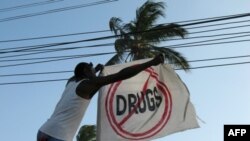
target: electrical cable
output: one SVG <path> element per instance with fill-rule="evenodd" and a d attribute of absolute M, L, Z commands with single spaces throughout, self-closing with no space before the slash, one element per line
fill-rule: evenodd
<path fill-rule="evenodd" d="M 42 60 L 46 59 L 63 58 L 68 57 L 79 56 L 77 55 L 72 55 L 68 56 L 62 56 L 50 57 L 34 58 L 28 58 L 14 59 L 10 60 L 12 59 L 6 60 L 0 60 L 0 62 L 15 62 L 19 61 L 36 60 Z M 233 35 L 250 33 L 250 31 L 248 32 L 236 32 L 232 33 L 220 34 L 216 34 L 205 36 L 200 36 L 185 38 L 186 39 L 192 39 L 203 38 L 203 37 L 207 38 L 221 36 Z M 63 50 L 66 49 L 64 50 L 78 49 L 87 47 L 91 47 L 91 46 L 78 46 L 80 47 L 75 47 L 61 48 L 57 48 L 49 50 L 37 50 L 35 51 L 40 51 L 39 53 L 43 51 L 54 51 L 52 52 L 57 51 Z M 99 44 L 101 48 L 102 47 L 104 46 L 115 45 L 112 43 L 108 43 L 106 44 Z M 172 46 L 172 47 L 177 45 L 169 45 Z M 93 47 L 95 46 L 92 46 L 92 48 Z M 194 43 L 193 41 L 192 43 Z M 166 47 L 165 45 L 164 47 Z"/>
<path fill-rule="evenodd" d="M 52 47 L 65 45 L 79 43 L 85 42 L 94 41 L 102 39 L 109 39 L 111 36 L 105 36 L 107 37 L 100 37 L 88 39 L 72 41 L 68 42 L 52 43 L 46 44 L 34 45 L 30 46 L 14 47 L 11 48 L 11 47 L 7 49 L 0 49 L 0 51 L 3 50 L 18 49 L 14 52 L 18 52 L 26 50 L 46 48 Z M 224 30 L 237 28 L 248 27 L 250 26 L 250 25 L 244 25 L 240 26 L 234 26 L 223 28 L 218 28 L 210 30 L 206 30 L 194 32 L 188 33 L 192 35 L 193 34 L 203 33 L 208 32 Z M 7 51 L 5 52 L 0 52 L 0 54 L 7 53 L 9 52 Z M 112 37 L 116 36 L 114 35 L 112 36 Z"/>
<path fill-rule="evenodd" d="M 21 41 L 34 40 L 41 39 L 54 38 L 61 37 L 70 36 L 77 35 L 88 34 L 99 33 L 106 32 L 110 32 L 110 30 L 106 30 L 108 29 L 104 30 L 94 31 L 83 32 L 75 33 L 67 34 L 53 35 L 47 36 L 35 37 L 29 38 L 15 39 L 5 40 L 1 40 L 0 43 L 9 42 Z M 214 17 L 208 18 L 198 19 L 192 20 L 180 21 L 172 22 L 175 23 L 179 23 L 192 22 L 204 20 L 208 20 L 221 18 L 230 17 L 242 15 L 247 14 L 249 13 L 242 13 L 244 14 L 239 14 L 224 16 Z M 240 22 L 247 22 L 245 21 L 237 21 Z M 157 24 L 160 25 L 165 25 L 163 24 Z M 168 24 L 170 23 L 166 23 L 164 24 Z M 237 22 L 232 22 L 235 23 Z"/>
<path fill-rule="evenodd" d="M 227 37 L 214 39 L 206 40 L 199 41 L 193 42 L 189 42 L 180 44 L 168 45 L 169 47 L 174 48 L 172 47 L 177 47 L 182 46 L 180 47 L 184 46 L 195 44 L 207 42 L 219 41 L 222 40 L 233 39 L 237 38 L 246 37 L 250 36 L 250 34 L 243 34 L 245 35 L 235 36 Z"/>
<path fill-rule="evenodd" d="M 185 44 L 177 46 L 177 45 L 160 46 L 160 47 L 169 48 L 182 48 L 193 47 L 209 45 L 224 44 L 234 43 L 241 42 L 248 42 L 250 39 L 246 39 L 248 40 L 239 40 L 223 42 L 208 43 L 204 44 L 199 44 L 189 45 L 185 45 Z M 61 51 L 60 49 L 56 50 L 47 50 L 33 53 L 29 53 L 9 56 L 4 56 L 0 57 L 0 59 L 13 57 L 17 57 L 30 55 L 46 53 L 50 52 Z M 94 46 L 81 46 L 83 47 L 78 47 L 66 48 L 66 50 L 74 49 L 85 48 L 92 47 L 96 47 Z M 111 45 L 109 43 L 107 44 L 99 44 L 100 47 L 107 46 Z M 220 39 L 213 39 L 216 40 L 221 40 L 226 38 L 222 38 Z M 196 43 L 198 42 L 189 42 L 191 43 L 187 43 L 187 44 Z M 233 36 L 235 37 L 229 37 L 231 38 L 235 38 L 238 36 Z M 5 60 L 0 60 L 0 62 L 3 61 Z M 207 40 L 210 41 L 212 40 Z M 227 39 L 229 39 L 228 37 Z M 203 42 L 205 42 L 204 40 Z M 201 41 L 200 43 L 202 43 Z"/>
<path fill-rule="evenodd" d="M 65 11 L 76 9 L 87 7 L 94 6 L 102 4 L 104 4 L 114 2 L 119 0 L 103 0 L 101 1 L 100 1 L 84 4 L 72 6 L 62 8 L 54 9 L 46 11 L 39 12 L 35 13 L 26 14 L 17 16 L 11 17 L 0 19 L 0 22 L 4 22 L 9 21 L 20 19 L 32 17 L 37 16 L 48 14 L 60 12 Z"/>
<path fill-rule="evenodd" d="M 59 71 L 43 72 L 35 72 L 37 73 L 32 72 L 28 73 L 16 74 L 8 74 L 0 75 L 0 77 L 5 77 L 20 76 L 36 75 L 52 74 L 63 73 L 67 73 L 71 72 L 72 74 L 73 70 L 67 70 L 65 71 Z M 213 61 L 223 60 L 234 59 L 245 58 L 249 58 L 250 56 L 250 55 L 241 55 L 239 56 L 220 57 L 216 58 L 202 59 L 193 60 L 187 61 L 190 63 L 198 62 Z M 77 55 L 75 56 L 79 56 L 81 55 Z"/>
<path fill-rule="evenodd" d="M 250 33 L 250 31 L 245 31 L 247 32 L 235 32 L 231 33 L 217 34 L 208 35 L 200 36 L 187 37 L 183 39 L 183 38 L 172 39 L 160 40 L 163 41 L 168 41 L 183 40 L 193 39 L 208 38 L 221 36 L 236 35 L 241 34 L 245 34 Z M 104 44 L 100 44 L 88 46 L 71 47 L 62 48 L 46 49 L 46 50 L 44 49 L 40 50 L 36 49 L 37 50 L 33 49 L 32 48 L 31 52 L 36 51 L 52 51 L 67 50 L 82 48 L 97 47 L 110 46 L 115 44 L 113 43 L 108 43 Z M 25 51 L 20 51 L 12 50 L 14 51 L 2 52 L 0 52 L 0 54 L 3 53 L 21 52 L 29 52 L 29 50 Z M 0 50 L 1 51 L 1 48 Z"/>
<path fill-rule="evenodd" d="M 213 45 L 224 44 L 234 43 L 243 42 L 249 42 L 250 40 L 250 39 L 245 39 L 247 40 L 238 40 L 234 41 L 220 42 L 213 43 L 201 44 L 190 45 L 176 46 L 163 46 L 161 47 L 174 48 L 188 48 L 192 47 L 205 46 Z"/>
<path fill-rule="evenodd" d="M 69 79 L 67 78 L 63 78 L 65 79 L 57 79 L 45 80 L 31 81 L 15 82 L 4 83 L 0 83 L 1 87 L 3 85 L 8 85 L 23 84 L 28 84 L 35 83 L 50 82 L 61 81 L 65 81 Z M 202 69 L 207 68 L 218 67 L 229 66 L 238 65 L 249 64 L 250 62 L 240 62 L 236 63 L 232 63 L 224 64 L 213 65 L 201 66 L 188 68 L 191 69 Z M 183 70 L 181 69 L 174 69 L 177 70 Z"/>
<path fill-rule="evenodd" d="M 246 42 L 250 41 L 250 39 L 245 39 L 247 40 L 238 40 L 234 41 L 220 42 L 211 43 L 203 44 L 188 45 L 178 46 L 162 46 L 159 48 L 185 48 L 190 47 L 205 46 L 211 45 L 226 44 L 233 43 Z M 40 63 L 44 63 L 58 61 L 72 59 L 79 58 L 77 57 L 74 57 L 70 58 L 64 58 L 51 60 L 43 61 L 32 62 L 26 63 L 14 64 L 8 65 L 4 65 L 0 66 L 0 68 L 7 67 L 20 66 L 34 64 Z M 87 57 L 95 56 L 95 54 L 88 54 Z M 111 54 L 113 53 L 109 53 L 107 54 Z"/>
<path fill-rule="evenodd" d="M 37 6 L 45 5 L 58 2 L 65 1 L 63 0 L 48 0 L 46 1 L 37 2 L 33 3 L 27 4 L 15 6 L 11 7 L 5 8 L 0 9 L 0 14 L 1 12 L 5 12 L 21 9 L 28 8 L 32 7 Z"/>
<path fill-rule="evenodd" d="M 194 46 L 198 46 L 200 45 L 196 43 L 201 43 L 215 41 L 230 39 L 232 39 L 233 37 L 233 39 L 237 38 L 250 36 L 250 34 L 246 34 L 246 36 L 244 33 L 244 35 L 228 37 L 224 38 L 219 38 L 210 40 L 206 40 L 194 42 L 190 42 L 181 44 L 178 44 L 165 46 L 162 47 L 177 48 L 182 48 L 183 46 L 188 47 L 190 47 L 186 45 L 195 44 L 197 44 Z M 107 44 L 102 44 L 86 46 L 71 47 L 63 48 L 58 48 L 43 50 L 45 49 L 41 50 L 34 50 L 37 51 L 41 52 L 45 51 L 45 54 L 47 51 L 50 52 L 62 51 L 69 50 L 81 49 L 97 47 L 102 47 L 106 46 L 108 47 L 112 45 L 114 45 L 114 43 L 105 43 Z M 14 59 L 12 60 L 0 60 L 0 62 L 19 61 L 28 60 L 32 60 L 30 59 Z M 221 34 L 224 35 L 235 35 L 231 33 L 229 34 Z M 211 35 L 208 37 L 216 37 L 216 35 Z M 242 32 L 245 33 L 250 33 L 250 32 Z M 237 34 L 239 34 L 238 32 Z M 32 51 L 34 51 L 33 49 Z M 13 52 L 15 52 L 14 50 Z"/>
<path fill-rule="evenodd" d="M 32 62 L 24 63 L 15 64 L 5 65 L 0 66 L 0 68 L 11 67 L 21 66 L 26 65 L 36 64 L 45 63 L 59 61 L 67 60 L 72 59 L 82 58 L 87 57 L 98 56 L 103 55 L 107 55 L 117 53 L 115 52 L 110 52 L 106 53 L 102 53 L 88 54 L 77 56 L 70 57 L 66 58 L 53 59 L 49 60 L 41 61 Z"/>
<path fill-rule="evenodd" d="M 48 36 L 40 37 L 28 38 L 18 39 L 8 40 L 4 40 L 0 41 L 0 43 L 3 42 L 1 43 L 6 42 L 21 41 L 29 40 L 38 39 L 50 38 L 57 37 L 69 36 L 73 35 L 88 34 L 97 33 L 109 31 L 110 30 L 101 30 L 99 31 L 86 32 L 78 33 L 68 34 L 60 35 Z M 221 17 L 226 17 L 237 18 L 239 17 L 235 17 L 238 16 L 239 14 L 235 16 L 223 16 Z M 242 17 L 242 15 L 247 16 L 249 16 L 249 13 L 245 13 L 247 14 L 240 14 Z M 190 25 L 195 25 L 198 23 L 189 23 L 189 25 L 192 24 Z M 205 23 L 207 22 L 211 22 L 211 20 L 210 21 L 208 20 L 207 21 L 203 21 L 202 24 L 205 22 Z M 111 36 L 113 37 L 109 37 L 112 38 L 119 37 L 117 36 Z M 205 27 L 210 26 L 214 26 L 212 25 L 208 25 Z M 222 20 L 220 19 L 215 19 L 218 20 Z M 195 28 L 199 28 L 197 27 L 192 27 Z M 211 19 L 211 18 L 207 18 L 207 19 Z M 198 20 L 194 20 L 192 21 L 196 21 Z M 224 23 L 222 24 L 226 24 L 228 23 Z M 225 19 L 228 20 L 228 19 L 229 18 Z M 245 21 L 240 21 L 243 22 Z M 240 22 L 239 20 L 238 22 Z M 234 21 L 233 23 L 235 23 Z M 216 25 L 218 25 L 217 23 Z M 185 26 L 187 26 L 186 24 Z M 106 39 L 105 37 L 104 39 Z"/>

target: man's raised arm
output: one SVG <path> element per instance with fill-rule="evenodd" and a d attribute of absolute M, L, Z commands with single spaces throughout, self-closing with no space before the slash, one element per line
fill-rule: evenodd
<path fill-rule="evenodd" d="M 133 66 L 128 67 L 121 70 L 117 73 L 102 77 L 99 77 L 95 78 L 94 83 L 100 86 L 101 86 L 116 82 L 117 81 L 127 79 L 134 76 L 140 72 L 151 66 L 155 66 L 159 64 L 164 62 L 164 57 L 161 53 L 160 55 L 157 55 L 156 57 L 149 61 L 144 63 Z"/>

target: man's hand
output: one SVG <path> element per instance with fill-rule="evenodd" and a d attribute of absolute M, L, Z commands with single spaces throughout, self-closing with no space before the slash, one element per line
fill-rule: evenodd
<path fill-rule="evenodd" d="M 95 67 L 95 71 L 97 74 L 98 71 L 102 71 L 104 69 L 104 65 L 100 64 L 99 64 Z"/>
<path fill-rule="evenodd" d="M 155 66 L 161 64 L 159 63 L 163 64 L 165 59 L 164 54 L 163 55 L 162 53 L 158 55 L 154 57 L 155 58 L 151 61 L 153 61 L 153 65 Z"/>

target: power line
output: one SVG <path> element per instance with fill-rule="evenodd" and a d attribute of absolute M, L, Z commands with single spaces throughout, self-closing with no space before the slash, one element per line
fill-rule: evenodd
<path fill-rule="evenodd" d="M 97 31 L 82 32 L 78 33 L 64 34 L 58 35 L 44 36 L 40 37 L 26 38 L 18 39 L 4 40 L 0 41 L 0 43 L 14 42 L 21 41 L 36 40 L 41 39 L 56 38 L 60 37 L 73 36 L 77 35 L 92 34 L 101 33 L 105 32 L 109 32 L 111 30 L 99 30 Z"/>
<path fill-rule="evenodd" d="M 209 40 L 202 41 L 198 42 L 192 42 L 184 44 L 171 45 L 165 46 L 161 46 L 159 47 L 176 48 L 185 48 L 189 47 L 206 46 L 211 45 L 224 44 L 235 43 L 242 42 L 246 42 L 250 41 L 250 39 L 242 40 L 238 40 L 223 42 L 206 43 L 204 44 L 194 44 L 195 43 L 201 43 L 213 41 L 220 40 L 228 39 L 233 38 L 242 37 L 247 36 L 245 35 L 243 36 L 236 36 L 232 37 L 224 38 Z M 60 50 L 46 50 L 48 51 L 43 51 L 32 53 L 23 54 L 11 56 L 6 56 L 0 57 L 1 58 L 17 57 L 31 55 L 45 53 L 58 51 L 62 51 Z M 93 45 L 93 46 L 74 47 L 70 48 L 66 48 L 66 50 L 73 49 L 85 48 L 92 47 L 97 47 Z M 108 46 L 111 44 L 107 43 L 109 44 L 99 44 L 100 47 L 105 46 L 105 45 Z M 19 65 L 32 64 L 36 64 L 34 63 L 24 63 L 22 64 L 18 64 L 19 67 Z M 9 61 L 16 61 L 14 60 L 0 60 L 0 62 Z M 22 60 L 32 60 L 28 58 L 24 59 Z M 10 66 L 16 66 L 14 65 L 7 65 Z M 45 61 L 48 62 L 53 62 L 51 61 Z M 5 66 L 0 66 L 1 67 L 7 67 Z M 192 44 L 190 45 L 185 45 L 187 44 Z M 74 58 L 73 55 L 72 58 Z M 193 43 L 194 45 L 192 45 Z M 92 56 L 94 56 L 93 54 Z M 51 58 L 53 58 L 52 56 Z"/>
<path fill-rule="evenodd" d="M 211 45 L 226 44 L 232 43 L 245 42 L 249 42 L 250 40 L 250 39 L 245 39 L 247 40 L 238 40 L 234 41 L 220 42 L 213 43 L 201 44 L 190 45 L 176 46 L 163 46 L 161 47 L 175 48 L 186 48 L 190 47 L 205 46 Z"/>
<path fill-rule="evenodd" d="M 228 22 L 224 23 L 214 24 L 209 25 L 199 26 L 187 28 L 185 29 L 189 29 L 187 30 L 192 29 L 203 28 L 208 27 L 219 26 L 231 24 L 245 23 L 245 22 L 249 23 L 250 20 L 242 20 L 242 21 Z"/>
<path fill-rule="evenodd" d="M 175 23 L 182 23 L 195 22 L 209 20 L 219 19 L 223 18 L 227 18 L 240 16 L 250 14 L 250 13 L 241 13 L 239 14 L 235 14 L 223 16 L 219 16 L 206 18 L 203 18 L 192 20 L 176 21 Z"/>
<path fill-rule="evenodd" d="M 77 43 L 81 42 L 92 41 L 100 39 L 101 38 L 93 38 L 95 39 L 90 39 L 75 41 L 71 42 L 55 43 L 47 44 L 43 45 L 27 46 L 23 47 L 7 48 L 10 49 L 17 49 L 15 48 L 21 49 L 20 50 L 12 51 L 13 52 L 20 52 L 26 50 L 34 49 L 39 48 L 45 48 L 53 46 L 57 46 L 69 44 Z M 194 34 L 208 32 L 222 30 L 228 29 L 237 28 L 243 27 L 250 26 L 250 25 L 244 25 L 242 26 L 231 27 L 216 29 L 210 30 L 200 31 L 191 33 L 189 34 Z M 3 56 L 5 57 L 0 57 L 3 58 L 14 57 L 12 56 Z M 101 39 L 104 39 L 105 37 L 103 38 L 102 36 Z M 3 53 L 8 53 L 6 52 L 0 52 Z M 4 50 L 8 50 L 6 49 L 1 49 Z M 23 56 L 25 55 L 21 55 L 19 56 Z M 108 38 L 111 36 L 107 37 Z M 24 48 L 22 49 L 19 48 Z M 28 55 L 30 54 L 25 54 Z M 194 24 L 196 24 L 195 22 Z M 113 35 L 112 37 L 114 37 Z"/>
<path fill-rule="evenodd" d="M 3 83 L 0 83 L 0 85 L 8 85 L 21 84 L 37 83 L 48 82 L 62 81 L 65 81 L 69 79 L 53 79 L 51 80 L 46 80 L 32 81 L 18 82 Z"/>
<path fill-rule="evenodd" d="M 29 50 L 26 52 L 43 51 L 60 51 L 76 49 L 90 48 L 95 47 L 101 47 L 114 45 L 114 43 L 105 43 L 107 44 L 103 44 L 88 46 L 71 47 L 61 48 L 45 49 L 38 50 L 40 49 L 33 50 Z M 250 33 L 250 32 L 237 32 L 235 33 L 230 33 L 220 34 L 216 34 L 210 35 L 189 37 L 185 38 L 185 40 L 190 39 L 194 39 L 207 38 L 222 36 L 234 35 Z M 236 36 L 224 38 L 220 38 L 211 40 L 205 40 L 197 42 L 192 42 L 180 44 L 170 45 L 171 46 L 177 46 L 189 44 L 201 43 L 213 41 L 220 40 L 224 40 L 234 38 L 245 37 L 250 35 L 250 34 L 248 34 L 246 35 Z M 163 41 L 167 41 L 180 40 L 184 40 L 184 39 L 177 38 L 179 39 L 174 39 L 160 40 Z M 1 59 L 0 61 L 1 63 Z"/>
<path fill-rule="evenodd" d="M 32 3 L 21 5 L 11 7 L 5 8 L 0 9 L 0 12 L 5 12 L 21 9 L 28 8 L 32 7 L 37 6 L 45 5 L 58 2 L 65 1 L 63 0 L 46 0 L 48 1 L 44 1 Z"/>
<path fill-rule="evenodd" d="M 38 37 L 30 38 L 17 39 L 9 40 L 4 40 L 0 41 L 0 43 L 8 42 L 23 41 L 28 40 L 43 39 L 51 38 L 62 37 L 69 36 L 78 35 L 89 34 L 98 33 L 107 32 L 111 30 L 100 30 L 98 31 L 82 32 L 78 33 L 66 34 L 57 35 L 49 36 Z M 222 25 L 230 24 L 239 23 L 247 22 L 250 20 L 243 20 L 245 21 L 230 22 L 218 24 L 210 25 L 196 27 L 188 28 L 186 29 L 192 29 L 199 28 L 208 27 Z M 210 19 L 212 18 L 208 18 L 206 19 Z M 192 21 L 196 21 L 198 20 L 194 20 Z"/>
<path fill-rule="evenodd" d="M 108 32 L 111 30 L 105 29 L 107 30 L 103 30 L 93 31 L 83 32 L 67 34 L 54 35 L 46 36 L 36 37 L 28 38 L 16 39 L 4 40 L 0 41 L 0 43 L 9 42 L 22 41 L 33 40 L 42 39 L 53 38 L 62 37 L 78 35 L 87 34 L 100 33 L 104 32 Z M 200 21 L 216 19 L 221 18 L 230 17 L 239 16 L 247 14 L 250 14 L 248 13 L 242 13 L 244 14 L 239 14 L 224 16 L 215 17 L 199 19 L 192 20 L 180 21 L 172 22 L 175 23 L 180 23 L 191 22 Z M 234 22 L 230 22 L 232 23 L 247 22 L 248 20 L 246 21 L 242 21 Z M 165 23 L 163 24 L 157 24 L 160 25 L 168 24 L 170 23 Z M 226 24 L 228 23 L 223 23 Z"/>
<path fill-rule="evenodd" d="M 8 60 L 0 60 L 0 62 L 14 62 L 21 61 L 25 61 L 34 60 L 32 61 L 37 60 L 45 60 L 52 59 L 65 58 L 69 58 L 81 56 L 86 56 L 86 54 L 81 54 L 79 55 L 74 55 L 60 56 L 47 57 L 43 57 L 29 58 L 16 59 Z M 115 53 L 117 52 L 112 52 Z"/>
<path fill-rule="evenodd" d="M 197 69 L 208 68 L 217 67 L 230 66 L 236 65 L 249 64 L 250 62 L 240 62 L 236 63 L 231 63 L 225 64 L 211 65 L 201 66 L 188 68 L 191 69 Z M 177 70 L 182 70 L 180 69 L 174 69 Z"/>
<path fill-rule="evenodd" d="M 30 53 L 15 55 L 4 56 L 0 57 L 1 58 L 7 58 L 18 57 L 32 55 L 38 54 L 49 53 L 58 51 L 62 51 L 60 50 L 47 50 L 43 51 L 39 51 L 34 53 Z M 106 44 L 91 45 L 87 46 L 75 47 L 76 48 L 87 48 L 98 47 L 109 46 L 110 43 Z M 70 49 L 65 49 L 67 50 L 71 49 L 69 48 Z M 113 42 L 112 44 L 114 44 Z"/>
<path fill-rule="evenodd" d="M 60 71 L 46 72 L 31 73 L 24 73 L 14 74 L 10 74 L 0 75 L 0 77 L 9 77 L 18 76 L 22 76 L 37 75 L 43 75 L 52 74 L 67 73 L 72 73 L 73 71 L 74 70 L 70 70 L 68 71 Z"/>
<path fill-rule="evenodd" d="M 35 13 L 33 13 L 22 15 L 11 17 L 0 19 L 0 22 L 4 22 L 14 20 L 26 18 L 31 17 L 43 15 L 48 14 L 60 12 L 65 11 L 76 9 L 87 7 L 94 6 L 102 4 L 104 4 L 114 2 L 119 0 L 103 0 L 101 1 L 100 1 L 84 4 L 73 6 L 66 7 L 62 8 L 54 9 L 46 11 L 39 12 Z"/>
<path fill-rule="evenodd" d="M 218 41 L 222 40 L 233 39 L 237 38 L 246 37 L 250 36 L 250 34 L 243 34 L 245 35 L 235 36 L 227 37 L 214 39 L 206 40 L 199 41 L 193 42 L 184 43 L 180 44 L 170 45 L 168 46 L 172 48 L 175 47 L 179 47 L 186 46 L 192 44 L 190 45 L 194 44 L 207 42 Z"/>
<path fill-rule="evenodd" d="M 15 82 L 4 83 L 0 83 L 0 85 L 9 85 L 24 84 L 38 83 L 49 82 L 64 81 L 68 80 L 68 78 L 64 78 L 62 79 L 55 79 L 45 80 L 31 81 Z M 230 63 L 226 64 L 210 65 L 204 66 L 192 67 L 188 69 L 199 69 L 219 67 L 228 66 L 238 65 L 249 64 L 250 62 L 240 62 L 236 63 Z M 183 70 L 181 69 L 174 69 L 177 70 Z"/>
<path fill-rule="evenodd" d="M 245 58 L 249 58 L 250 56 L 250 55 L 240 55 L 242 56 L 237 56 L 221 57 L 215 58 L 203 59 L 193 60 L 187 61 L 190 63 L 198 62 L 213 61 L 223 60 L 234 59 Z M 0 75 L 0 77 L 4 77 L 19 76 L 35 75 L 50 74 L 65 73 L 73 72 L 73 70 L 68 70 L 66 71 L 60 71 L 44 72 L 30 73 L 14 74 L 10 74 Z M 82 55 L 78 55 L 76 56 L 80 56 Z M 109 53 L 112 54 L 112 52 Z"/>
<path fill-rule="evenodd" d="M 189 33 L 190 34 L 195 34 L 209 32 L 218 31 L 222 30 L 233 29 L 238 28 L 249 27 L 250 25 L 243 25 L 239 26 L 234 26 L 222 28 L 220 28 L 209 30 L 200 31 Z"/>
<path fill-rule="evenodd" d="M 215 35 L 217 34 L 206 36 L 201 36 L 204 37 L 213 37 L 220 36 L 231 35 L 238 34 L 242 34 L 244 35 L 228 37 L 224 38 L 219 38 L 210 40 L 206 40 L 195 42 L 191 42 L 187 43 L 179 44 L 164 46 L 163 47 L 175 48 L 179 48 L 195 46 L 208 45 L 210 45 L 210 44 L 198 44 L 196 43 L 201 43 L 215 41 L 230 39 L 235 38 L 233 39 L 243 37 L 250 36 L 249 34 L 244 34 L 250 32 L 240 32 L 238 33 L 233 33 L 221 34 Z M 0 57 L 1 58 L 17 57 L 22 56 L 38 54 L 45 53 L 53 52 L 57 51 L 61 51 L 77 49 L 92 48 L 97 47 L 101 47 L 114 45 L 114 43 L 107 43 L 105 44 L 101 44 L 85 46 L 73 47 L 61 48 L 57 48 L 44 50 L 32 50 L 35 51 L 39 51 L 39 52 L 24 54 L 18 55 L 4 56 Z M 212 45 L 217 44 L 222 44 L 240 42 L 244 42 L 249 40 L 239 40 L 241 41 L 219 42 L 211 44 Z M 0 52 L 1 53 L 21 52 L 26 51 L 24 50 L 16 50 L 14 51 L 4 52 Z M 189 37 L 193 39 L 196 38 L 202 38 L 198 36 L 196 37 Z M 187 44 L 197 44 L 195 45 L 189 45 Z M 0 61 L 1 63 L 1 59 Z"/>
<path fill-rule="evenodd" d="M 44 44 L 28 46 L 16 47 L 14 47 L 6 49 L 0 49 L 0 51 L 3 50 L 7 50 L 16 49 L 18 50 L 10 51 L 0 52 L 0 54 L 14 52 L 21 52 L 27 50 L 38 49 L 52 47 L 65 45 L 79 43 L 93 41 L 108 39 L 112 37 L 115 37 L 115 35 L 112 36 L 100 37 L 88 39 L 74 41 L 66 42 L 54 43 Z M 234 26 L 223 28 L 218 28 L 210 30 L 206 30 L 194 32 L 188 33 L 191 34 L 197 34 L 201 33 L 217 31 L 231 29 L 238 28 L 249 27 L 250 25 L 244 25 L 240 26 Z"/>
<path fill-rule="evenodd" d="M 211 58 L 207 59 L 203 59 L 191 60 L 187 62 L 191 63 L 198 62 L 211 61 L 224 60 L 231 59 L 246 58 L 250 57 L 250 55 L 241 55 L 239 56 L 235 56 L 223 57 Z"/>
<path fill-rule="evenodd" d="M 48 51 L 44 51 L 42 52 L 38 52 L 34 53 L 24 54 L 12 56 L 5 56 L 0 58 L 14 57 L 21 56 L 22 56 L 34 54 L 45 53 L 47 53 L 51 51 L 46 52 Z M 240 42 L 247 41 L 249 40 L 241 40 L 239 41 L 225 42 L 215 43 L 213 44 L 218 44 L 227 43 Z M 200 45 L 196 45 L 194 46 L 208 45 L 210 44 L 198 44 Z M 178 48 L 186 47 L 190 47 L 188 46 L 181 46 L 179 47 Z M 218 31 L 216 30 L 221 30 L 221 28 L 220 29 L 212 29 L 215 30 Z M 205 31 L 199 31 L 199 33 L 202 32 L 207 32 Z M 53 44 L 46 44 L 49 45 L 55 45 Z M 234 27 L 229 27 L 229 28 L 233 28 Z M 41 48 L 41 45 L 38 47 Z M 212 30 L 208 30 L 206 31 L 210 31 Z M 223 29 L 224 29 L 226 28 L 222 28 Z M 247 26 L 249 26 L 248 24 Z M 228 29 L 227 27 L 226 30 L 227 29 Z M 177 48 L 176 46 L 175 48 Z"/>
<path fill-rule="evenodd" d="M 70 47 L 64 48 L 58 48 L 43 50 L 35 50 L 37 51 L 41 51 L 37 53 L 39 53 L 43 51 L 46 53 L 48 51 L 57 51 L 66 50 L 79 49 L 91 47 L 102 47 L 107 46 L 114 45 L 114 43 L 108 43 L 106 44 L 101 44 L 89 46 Z M 61 58 L 66 58 L 76 56 L 80 56 L 78 55 L 70 55 L 68 56 L 60 56 L 48 57 L 32 58 L 13 59 L 5 60 L 0 60 L 0 62 L 13 62 L 22 61 L 35 60 L 39 60 Z M 223 36 L 234 35 L 250 33 L 250 32 L 234 32 L 234 33 L 216 34 L 205 36 L 198 36 L 186 38 L 184 39 L 190 39 L 205 38 L 212 37 Z M 205 40 L 197 42 L 193 42 L 182 44 L 170 45 L 169 46 L 172 47 L 176 47 L 178 45 L 178 46 L 183 45 L 198 43 L 203 43 L 209 41 L 221 40 L 240 37 L 242 36 L 232 36 L 234 37 L 224 38 L 217 39 L 211 40 Z M 247 36 L 250 35 L 248 34 L 241 37 Z M 168 46 L 164 46 L 164 47 L 168 47 Z"/>
<path fill-rule="evenodd" d="M 115 44 L 113 43 L 104 43 L 102 44 L 98 44 L 92 45 L 82 46 L 67 48 L 61 48 L 45 49 L 40 49 L 42 48 L 53 47 L 53 44 L 37 45 L 25 47 L 19 47 L 18 50 L 5 51 L 1 52 L 0 53 L 1 54 L 11 53 L 16 52 L 28 52 L 32 51 L 30 52 L 37 51 L 55 51 L 63 49 L 64 50 L 68 50 L 68 49 L 70 50 L 72 48 L 90 48 L 97 47 L 110 46 Z M 20 49 L 21 48 L 23 49 Z"/>
<path fill-rule="evenodd" d="M 102 53 L 88 54 L 76 56 L 64 58 L 54 59 L 42 61 L 30 62 L 26 63 L 12 64 L 8 65 L 4 65 L 0 66 L 0 68 L 11 67 L 21 66 L 26 65 L 36 64 L 45 63 L 59 61 L 67 60 L 72 59 L 82 58 L 87 57 L 98 56 L 103 55 L 107 55 L 117 53 L 115 52 L 108 52 L 106 53 Z"/>

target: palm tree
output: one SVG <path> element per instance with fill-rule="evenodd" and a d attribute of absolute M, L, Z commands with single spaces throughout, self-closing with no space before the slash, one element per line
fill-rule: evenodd
<path fill-rule="evenodd" d="M 77 141 L 96 141 L 96 126 L 94 125 L 85 125 L 81 127 L 76 137 Z"/>
<path fill-rule="evenodd" d="M 155 2 L 151 0 L 146 1 L 141 7 L 136 10 L 136 18 L 130 22 L 124 24 L 120 18 L 114 17 L 110 18 L 109 25 L 110 29 L 115 35 L 119 35 L 115 42 L 115 49 L 117 53 L 105 64 L 110 65 L 122 63 L 135 60 L 154 57 L 156 55 L 160 53 L 164 54 L 166 59 L 166 63 L 172 64 L 177 67 L 188 71 L 189 65 L 186 59 L 179 53 L 170 48 L 157 47 L 157 44 L 164 40 L 172 38 L 177 36 L 183 38 L 187 33 L 187 31 L 179 25 L 172 23 L 165 25 L 164 24 L 156 25 L 156 21 L 161 17 L 165 16 L 164 12 L 165 6 L 165 2 Z"/>

